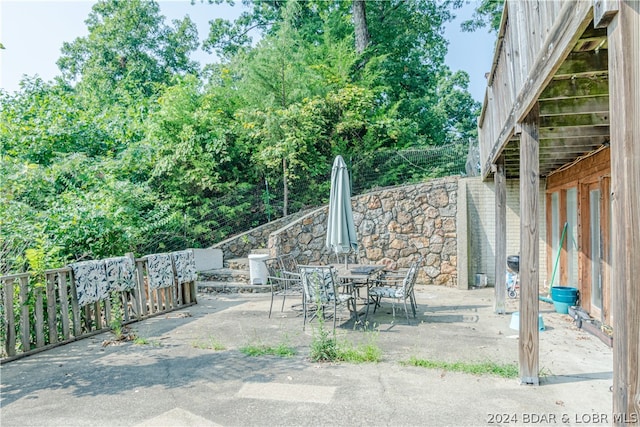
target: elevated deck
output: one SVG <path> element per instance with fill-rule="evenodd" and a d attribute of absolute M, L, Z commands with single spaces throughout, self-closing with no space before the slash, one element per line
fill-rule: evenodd
<path fill-rule="evenodd" d="M 640 0 L 525 1 L 506 0 L 478 129 L 482 178 L 487 180 L 493 175 L 496 199 L 496 228 L 495 242 L 496 278 L 506 270 L 506 180 L 519 179 L 520 251 L 521 290 L 519 343 L 520 377 L 523 384 L 538 384 L 539 350 L 537 323 L 539 306 L 539 244 L 552 245 L 553 232 L 541 241 L 538 208 L 546 205 L 539 195 L 541 184 L 556 192 L 559 200 L 555 208 L 547 205 L 546 223 L 567 223 L 566 188 L 570 184 L 580 195 L 573 200 L 578 231 L 579 284 L 583 302 L 613 319 L 614 343 L 613 419 L 615 425 L 624 425 L 620 420 L 636 420 L 640 411 L 640 338 L 640 286 L 636 278 L 640 275 L 640 60 Z M 504 284 L 496 284 L 496 312 L 504 312 Z M 610 313 L 606 313 L 606 303 L 610 303 Z"/>
<path fill-rule="evenodd" d="M 606 28 L 594 28 L 592 1 L 511 1 L 506 3 L 479 123 L 479 133 L 482 176 L 486 178 L 492 173 L 492 165 L 504 159 L 506 178 L 520 178 L 519 158 L 521 123 L 535 105 L 539 105 L 539 175 L 545 177 L 561 167 L 609 143 L 609 111 L 608 44 Z"/>

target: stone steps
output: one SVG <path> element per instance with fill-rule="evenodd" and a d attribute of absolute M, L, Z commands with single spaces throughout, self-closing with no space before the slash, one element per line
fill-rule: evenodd
<path fill-rule="evenodd" d="M 270 292 L 270 285 L 266 284 L 250 284 L 250 270 L 249 258 L 236 258 L 225 260 L 223 268 L 198 272 L 198 280 L 196 283 L 198 292 L 211 293 L 240 293 L 244 292 L 251 293 Z"/>
<path fill-rule="evenodd" d="M 208 293 L 266 293 L 270 292 L 270 285 L 253 285 L 243 282 L 211 281 L 196 281 L 197 292 Z"/>
<path fill-rule="evenodd" d="M 232 283 L 230 282 L 249 284 L 250 276 L 249 269 L 242 269 L 222 268 L 220 269 L 216 269 L 204 271 L 198 273 L 198 281 L 204 281 L 223 282 Z"/>
<path fill-rule="evenodd" d="M 249 260 L 246 256 L 245 258 L 235 258 L 227 260 L 226 259 L 225 266 L 226 268 L 234 270 L 242 270 L 247 272 L 247 277 L 249 273 Z"/>

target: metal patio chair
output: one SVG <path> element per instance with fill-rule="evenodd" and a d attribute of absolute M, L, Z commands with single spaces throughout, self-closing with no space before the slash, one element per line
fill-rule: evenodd
<path fill-rule="evenodd" d="M 300 274 L 297 261 L 292 254 L 286 254 L 278 256 L 283 272 L 288 276 L 295 278 L 300 278 Z"/>
<path fill-rule="evenodd" d="M 332 311 L 333 321 L 333 328 L 335 331 L 338 306 L 344 305 L 348 306 L 349 311 L 354 313 L 357 320 L 357 313 L 355 303 L 355 299 L 353 293 L 348 293 L 340 292 L 336 270 L 331 266 L 322 266 L 300 265 L 299 268 L 304 295 L 303 296 L 303 331 L 306 325 L 308 316 L 311 315 L 309 321 L 318 316 L 327 317 L 327 311 Z"/>
<path fill-rule="evenodd" d="M 271 300 L 269 312 L 269 318 L 271 317 L 273 305 L 275 297 L 282 297 L 281 313 L 283 311 L 287 297 L 302 297 L 302 286 L 300 276 L 287 272 L 283 269 L 281 260 L 277 257 L 274 258 L 269 258 L 263 261 L 265 264 L 268 272 L 267 281 L 271 289 Z"/>
<path fill-rule="evenodd" d="M 417 306 L 414 289 L 419 270 L 422 264 L 423 260 L 421 255 L 418 260 L 414 261 L 409 268 L 404 276 L 384 276 L 377 280 L 376 285 L 369 290 L 369 295 L 374 304 L 374 313 L 379 306 L 382 299 L 385 298 L 391 299 L 393 316 L 395 319 L 395 303 L 402 301 L 407 321 L 409 323 L 407 300 L 409 300 L 414 319 L 416 315 Z"/>

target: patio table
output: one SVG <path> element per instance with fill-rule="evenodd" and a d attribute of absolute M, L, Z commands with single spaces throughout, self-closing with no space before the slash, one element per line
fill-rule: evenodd
<path fill-rule="evenodd" d="M 341 286 L 348 286 L 353 295 L 356 312 L 357 310 L 357 302 L 361 300 L 363 305 L 366 305 L 365 318 L 365 323 L 367 319 L 370 301 L 369 290 L 375 283 L 375 280 L 385 267 L 384 265 L 349 264 L 347 267 L 345 264 L 330 264 L 336 271 Z M 366 290 L 366 296 L 362 297 L 360 294 L 362 289 Z"/>

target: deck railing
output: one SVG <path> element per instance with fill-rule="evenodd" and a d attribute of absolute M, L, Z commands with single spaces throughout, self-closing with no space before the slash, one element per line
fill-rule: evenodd
<path fill-rule="evenodd" d="M 41 275 L 30 272 L 0 276 L 0 363 L 110 330 L 115 325 L 124 325 L 153 316 L 189 306 L 196 303 L 196 288 L 195 281 L 181 283 L 178 279 L 175 265 L 173 265 L 173 286 L 155 289 L 149 288 L 147 256 L 135 260 L 135 283 L 131 290 L 109 292 L 109 296 L 98 301 L 79 306 L 73 272 L 70 267 L 47 270 Z"/>
<path fill-rule="evenodd" d="M 542 89 L 540 65 L 544 63 L 551 54 L 547 50 L 556 48 L 553 41 L 559 38 L 559 28 L 575 8 L 578 13 L 583 13 L 584 5 L 580 2 L 558 0 L 552 1 L 545 0 L 513 1 L 506 0 L 491 70 L 488 76 L 487 87 L 479 124 L 480 157 L 482 176 L 486 176 L 490 166 L 501 145 L 505 144 L 512 135 L 520 115 L 528 109 L 528 105 L 535 96 L 522 96 Z M 531 89 L 532 84 L 540 87 Z"/>

